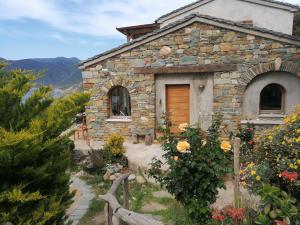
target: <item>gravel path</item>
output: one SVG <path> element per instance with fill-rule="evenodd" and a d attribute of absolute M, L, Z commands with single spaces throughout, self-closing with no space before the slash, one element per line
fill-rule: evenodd
<path fill-rule="evenodd" d="M 89 186 L 82 180 L 76 177 L 72 177 L 71 179 L 72 183 L 70 186 L 71 191 L 72 190 L 77 190 L 76 194 L 74 198 L 74 202 L 70 207 L 68 210 L 67 215 L 69 216 L 69 220 L 72 221 L 72 225 L 76 225 L 80 222 L 79 221 L 84 215 L 87 211 L 89 207 L 89 203 L 95 196 L 93 192 Z"/>

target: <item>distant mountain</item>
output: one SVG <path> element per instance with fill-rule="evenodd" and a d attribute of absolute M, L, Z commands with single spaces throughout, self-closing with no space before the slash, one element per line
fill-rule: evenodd
<path fill-rule="evenodd" d="M 55 89 L 60 90 L 72 89 L 72 87 L 78 87 L 82 83 L 82 79 L 80 70 L 75 66 L 81 61 L 76 58 L 70 58 L 58 57 L 56 58 L 39 58 L 16 60 L 12 60 L 8 61 L 9 65 L 5 68 L 8 70 L 17 69 L 22 69 L 38 71 L 43 71 L 45 72 L 44 76 L 37 80 L 37 84 L 41 84 L 50 85 L 54 86 Z"/>

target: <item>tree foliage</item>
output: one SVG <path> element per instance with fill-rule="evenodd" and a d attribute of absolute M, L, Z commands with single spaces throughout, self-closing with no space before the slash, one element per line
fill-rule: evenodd
<path fill-rule="evenodd" d="M 70 176 L 66 172 L 70 162 L 70 154 L 73 144 L 62 132 L 66 130 L 71 124 L 76 113 L 81 110 L 88 99 L 88 95 L 79 93 L 75 93 L 60 99 L 52 99 L 52 87 L 41 86 L 34 91 L 29 97 L 26 94 L 35 86 L 34 81 L 40 76 L 30 71 L 26 71 L 16 70 L 8 72 L 3 70 L 3 63 L 0 66 L 0 223 L 9 221 L 14 224 L 30 225 L 35 224 L 43 225 L 64 224 L 66 218 L 65 214 L 66 210 L 72 201 L 73 193 L 70 193 L 69 188 Z"/>
<path fill-rule="evenodd" d="M 294 21 L 293 34 L 299 36 L 300 36 L 300 11 L 299 11 L 295 14 Z"/>

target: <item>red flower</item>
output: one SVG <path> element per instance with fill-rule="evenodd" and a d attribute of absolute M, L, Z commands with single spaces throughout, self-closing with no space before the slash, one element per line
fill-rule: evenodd
<path fill-rule="evenodd" d="M 276 225 L 286 225 L 288 224 L 284 221 L 279 220 L 275 220 Z"/>
<path fill-rule="evenodd" d="M 290 181 L 295 181 L 297 180 L 299 175 L 298 174 L 297 172 L 290 172 L 286 170 L 287 171 L 285 171 L 281 173 L 282 177 L 289 180 Z"/>
<path fill-rule="evenodd" d="M 255 130 L 252 128 L 248 128 L 249 133 L 250 132 L 253 132 Z"/>
<path fill-rule="evenodd" d="M 220 210 L 214 209 L 212 212 L 212 218 L 213 220 L 224 221 L 225 217 Z"/>
<path fill-rule="evenodd" d="M 255 143 L 253 142 L 255 141 L 252 140 L 248 141 L 249 146 L 250 145 L 253 145 Z"/>
<path fill-rule="evenodd" d="M 233 208 L 229 210 L 228 214 L 233 220 L 237 220 L 242 221 L 244 217 L 244 209 L 242 208 Z"/>

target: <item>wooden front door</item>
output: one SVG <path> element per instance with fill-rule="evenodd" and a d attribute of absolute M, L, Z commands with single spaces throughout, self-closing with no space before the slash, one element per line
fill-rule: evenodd
<path fill-rule="evenodd" d="M 172 124 L 171 131 L 175 133 L 179 133 L 178 125 L 182 123 L 189 123 L 190 121 L 190 86 L 188 85 L 167 85 L 166 90 L 166 105 L 167 109 L 166 110 L 170 120 Z"/>

